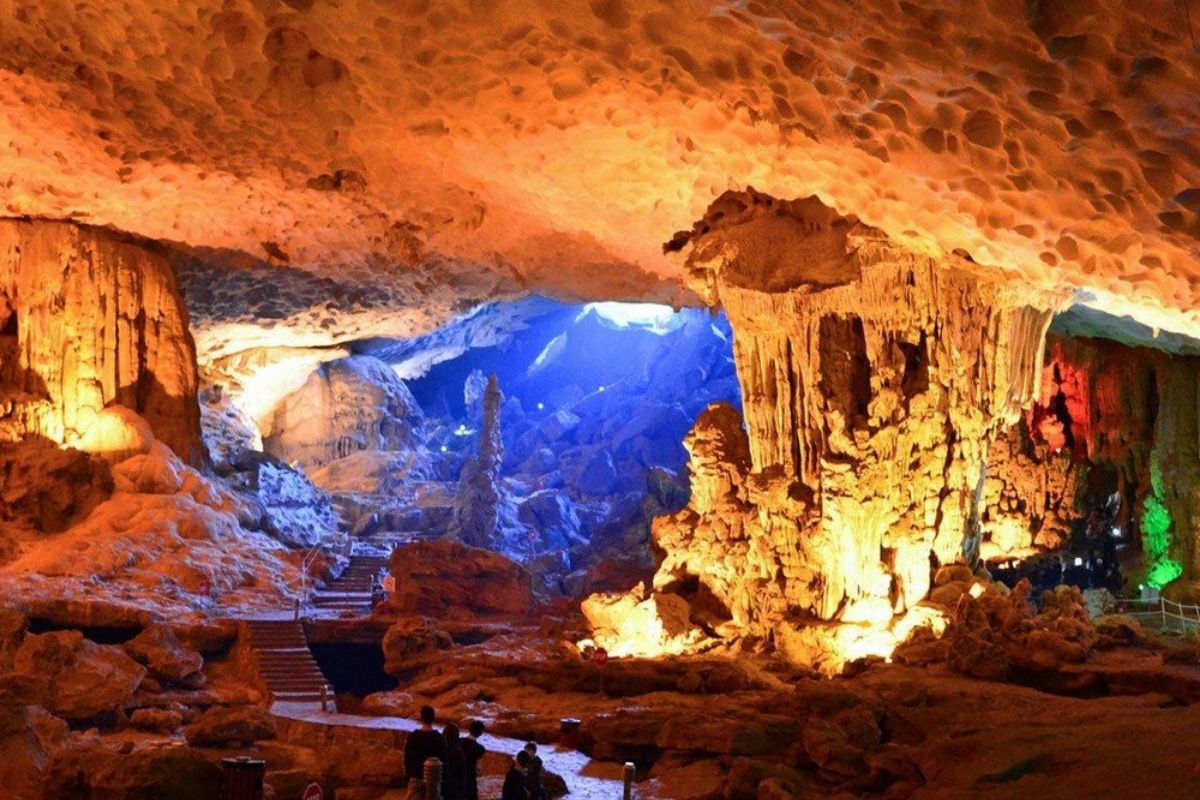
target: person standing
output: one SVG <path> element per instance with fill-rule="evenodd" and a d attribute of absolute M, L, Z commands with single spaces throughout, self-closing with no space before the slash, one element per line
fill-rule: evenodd
<path fill-rule="evenodd" d="M 443 763 L 443 791 L 445 783 L 445 766 L 447 759 L 447 746 L 443 735 L 433 728 L 436 717 L 434 707 L 424 705 L 420 710 L 421 727 L 409 734 L 405 742 L 404 757 L 405 770 L 408 777 L 408 792 L 407 797 L 411 800 L 425 800 L 424 762 L 430 758 L 437 758 Z"/>
<path fill-rule="evenodd" d="M 479 741 L 485 729 L 484 724 L 479 720 L 472 720 L 468 728 L 469 736 L 462 741 L 462 746 L 464 761 L 464 790 L 465 800 L 479 800 L 478 789 L 478 765 L 487 751 Z"/>
<path fill-rule="evenodd" d="M 537 754 L 537 745 L 532 741 L 526 743 L 522 752 L 526 754 L 529 760 L 526 772 L 526 792 L 529 800 L 548 800 L 548 795 L 543 784 L 543 761 Z"/>
<path fill-rule="evenodd" d="M 528 800 L 528 795 L 526 789 L 527 772 L 530 760 L 528 753 L 523 750 L 518 752 L 507 773 L 502 788 L 501 800 Z"/>
<path fill-rule="evenodd" d="M 443 736 L 446 742 L 447 753 L 443 771 L 443 800 L 466 800 L 466 783 L 464 751 L 460 737 L 460 730 L 456 724 L 451 723 L 446 725 L 443 731 Z"/>

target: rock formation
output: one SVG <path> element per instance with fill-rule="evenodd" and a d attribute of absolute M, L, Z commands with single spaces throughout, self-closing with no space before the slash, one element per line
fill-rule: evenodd
<path fill-rule="evenodd" d="M 657 589 L 698 593 L 742 634 L 770 635 L 804 620 L 883 625 L 917 604 L 929 592 L 932 566 L 963 560 L 968 521 L 978 511 L 978 492 L 991 440 L 1037 397 L 1045 333 L 1058 298 L 993 279 L 959 257 L 932 258 L 898 246 L 855 220 L 840 217 L 814 199 L 783 203 L 752 192 L 723 196 L 692 232 L 676 237 L 667 248 L 686 251 L 695 285 L 709 303 L 722 305 L 731 320 L 748 433 L 744 441 L 729 410 L 711 410 L 700 419 L 688 440 L 694 497 L 686 510 L 656 522 L 655 537 L 667 555 L 654 581 Z"/>
<path fill-rule="evenodd" d="M 421 420 L 421 410 L 405 385 L 386 364 L 368 356 L 352 356 L 320 365 L 299 389 L 281 400 L 262 426 L 264 450 L 288 463 L 310 468 L 321 466 L 361 450 L 404 450 L 417 445 L 411 429 Z"/>
<path fill-rule="evenodd" d="M 185 309 L 168 261 L 153 247 L 98 228 L 59 222 L 0 220 L 0 441 L 14 441 L 26 436 L 40 436 L 52 441 L 104 452 L 115 428 L 91 431 L 105 407 L 114 402 L 140 413 L 158 437 L 188 463 L 202 460 L 197 392 L 196 360 Z"/>
<path fill-rule="evenodd" d="M 402 614 L 467 620 L 523 616 L 531 610 L 533 602 L 530 575 L 520 565 L 500 554 L 456 542 L 441 540 L 402 546 L 393 551 L 390 561 L 390 574 L 395 577 L 397 590 L 392 599 L 392 608 Z"/>
<path fill-rule="evenodd" d="M 454 502 L 453 518 L 449 531 L 450 535 L 472 546 L 490 546 L 498 544 L 495 539 L 500 527 L 502 511 L 507 511 L 501 479 L 501 467 L 504 455 L 500 426 L 500 410 L 503 399 L 496 376 L 492 375 L 488 379 L 482 398 L 482 423 L 477 454 L 465 464 L 460 479 L 460 486 Z"/>

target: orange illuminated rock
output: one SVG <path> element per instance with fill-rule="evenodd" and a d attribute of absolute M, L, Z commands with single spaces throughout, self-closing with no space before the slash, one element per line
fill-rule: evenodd
<path fill-rule="evenodd" d="M 10 324 L 15 328 L 16 363 L 0 375 L 0 442 L 33 435 L 99 452 L 127 453 L 145 448 L 145 434 L 131 428 L 118 411 L 104 411 L 115 402 L 143 416 L 156 437 L 193 464 L 201 459 L 195 351 L 187 325 L 187 315 L 171 269 L 164 256 L 146 246 L 105 230 L 59 222 L 0 220 L 0 296 L 13 311 Z"/>
<path fill-rule="evenodd" d="M 1092 290 L 1096 305 L 1195 331 L 1198 283 L 1194 257 L 1200 164 L 1194 146 L 1198 77 L 1183 4 L 1121 2 L 1020 4 L 841 2 L 664 5 L 640 0 L 474 3 L 456 0 L 378 6 L 207 0 L 161 14 L 136 1 L 107 7 L 103 18 L 64 4 L 6 4 L 0 39 L 0 130 L 5 130 L 3 213 L 84 219 L 157 238 L 242 252 L 279 268 L 360 285 L 393 287 L 386 277 L 430 263 L 450 272 L 455 262 L 487 265 L 490 276 L 553 291 L 627 296 L 648 291 L 647 271 L 679 277 L 657 248 L 670 232 L 691 224 L 723 190 L 751 185 L 778 197 L 821 196 L 828 205 L 932 253 L 966 251 L 979 263 L 1018 270 L 1022 280 Z M 321 333 L 315 319 L 300 334 Z"/>

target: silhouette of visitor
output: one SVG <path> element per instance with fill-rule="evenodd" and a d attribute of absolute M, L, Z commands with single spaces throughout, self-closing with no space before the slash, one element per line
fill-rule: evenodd
<path fill-rule="evenodd" d="M 443 730 L 443 736 L 446 742 L 447 753 L 443 771 L 443 800 L 465 800 L 465 792 L 466 784 L 464 751 L 460 737 L 460 732 L 457 724 L 449 723 Z"/>
<path fill-rule="evenodd" d="M 423 772 L 425 761 L 430 758 L 438 758 L 445 766 L 447 758 L 447 749 L 446 742 L 442 734 L 433 728 L 436 714 L 432 706 L 423 706 L 420 710 L 421 727 L 408 735 L 404 751 L 404 761 L 406 773 L 408 777 L 408 798 L 424 800 L 426 792 Z M 443 765 L 443 779 L 446 773 Z"/>
<path fill-rule="evenodd" d="M 537 744 L 531 741 L 524 746 L 523 752 L 529 756 L 529 762 L 526 777 L 526 790 L 529 800 L 548 800 L 548 795 L 543 784 L 543 761 L 537 754 Z"/>
<path fill-rule="evenodd" d="M 530 758 L 528 753 L 523 750 L 518 752 L 505 778 L 502 790 L 501 800 L 528 800 L 526 788 L 526 781 Z"/>
<path fill-rule="evenodd" d="M 484 724 L 478 720 L 473 720 L 469 726 L 469 736 L 461 741 L 464 759 L 464 781 L 465 800 L 478 800 L 478 764 L 487 751 L 478 740 L 485 730 Z"/>

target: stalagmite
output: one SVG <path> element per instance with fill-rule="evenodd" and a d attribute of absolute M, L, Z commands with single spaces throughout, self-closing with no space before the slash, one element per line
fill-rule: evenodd
<path fill-rule="evenodd" d="M 137 411 L 151 426 L 155 435 L 185 460 L 195 463 L 202 459 L 194 346 L 187 325 L 187 314 L 168 261 L 151 247 L 102 229 L 68 223 L 32 220 L 0 220 L 0 441 L 15 441 L 33 434 L 60 444 L 104 448 L 97 431 L 88 434 L 104 407 L 116 403 Z"/>
<path fill-rule="evenodd" d="M 468 544 L 477 547 L 489 546 L 497 532 L 502 505 L 501 464 L 503 460 L 503 444 L 500 431 L 500 409 L 503 399 L 496 375 L 490 375 L 482 397 L 482 424 L 477 455 L 464 466 L 458 492 L 455 498 L 450 535 Z"/>

